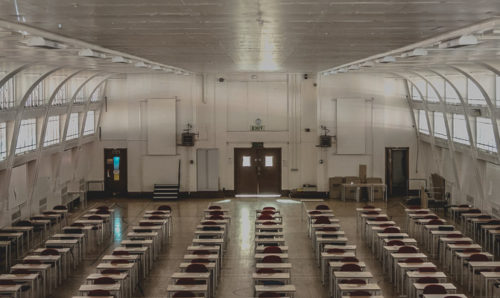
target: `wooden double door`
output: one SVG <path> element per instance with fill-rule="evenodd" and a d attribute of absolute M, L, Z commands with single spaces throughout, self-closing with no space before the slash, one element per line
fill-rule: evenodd
<path fill-rule="evenodd" d="M 236 194 L 281 194 L 281 148 L 234 148 L 235 189 Z"/>

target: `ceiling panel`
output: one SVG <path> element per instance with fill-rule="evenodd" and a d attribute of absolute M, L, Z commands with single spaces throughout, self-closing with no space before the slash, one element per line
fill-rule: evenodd
<path fill-rule="evenodd" d="M 304 72 L 318 71 L 398 48 L 433 36 L 494 17 L 500 9 L 500 0 L 424 0 L 420 1 L 398 0 L 377 1 L 289 0 L 149 0 L 145 1 L 129 0 L 28 0 L 16 1 L 0 0 L 0 18 L 12 22 L 17 22 L 158 62 L 200 72 L 231 71 L 271 71 Z M 9 45 L 1 43 L 2 48 Z"/>

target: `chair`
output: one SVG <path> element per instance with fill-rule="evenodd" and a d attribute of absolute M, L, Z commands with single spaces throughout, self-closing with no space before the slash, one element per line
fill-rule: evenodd
<path fill-rule="evenodd" d="M 105 269 L 101 271 L 101 274 L 118 274 L 122 273 L 122 271 L 115 269 Z"/>
<path fill-rule="evenodd" d="M 213 221 L 203 221 L 205 222 L 201 222 L 201 225 L 207 226 L 208 225 L 217 225 L 217 223 Z"/>
<path fill-rule="evenodd" d="M 35 273 L 31 271 L 26 269 L 15 269 L 11 271 L 11 274 L 18 275 L 30 274 Z"/>
<path fill-rule="evenodd" d="M 422 268 L 418 268 L 418 272 L 425 273 L 430 273 L 437 272 L 437 269 L 433 267 L 420 267 Z"/>
<path fill-rule="evenodd" d="M 111 264 L 126 264 L 130 263 L 126 260 L 123 260 L 119 259 L 117 260 L 113 260 L 112 259 Z"/>
<path fill-rule="evenodd" d="M 273 220 L 273 217 L 270 215 L 266 214 L 262 214 L 256 219 L 261 220 Z"/>
<path fill-rule="evenodd" d="M 447 292 L 445 288 L 441 285 L 432 284 L 424 287 L 423 292 L 424 296 L 426 294 L 447 294 Z"/>
<path fill-rule="evenodd" d="M 396 226 L 393 224 L 380 224 L 379 227 L 384 228 Z"/>
<path fill-rule="evenodd" d="M 427 284 L 439 283 L 439 280 L 437 278 L 433 277 L 422 277 L 418 279 L 417 278 L 416 283 Z"/>
<path fill-rule="evenodd" d="M 377 211 L 365 211 L 367 212 L 363 212 L 363 214 L 368 215 L 378 215 L 381 213 Z"/>
<path fill-rule="evenodd" d="M 481 210 L 479 209 L 473 209 L 469 210 L 465 213 L 470 213 L 474 214 L 481 213 Z"/>
<path fill-rule="evenodd" d="M 202 264 L 206 264 L 210 263 L 210 260 L 203 258 L 194 258 L 196 259 L 192 259 L 191 262 L 193 264 L 197 263 Z"/>
<path fill-rule="evenodd" d="M 270 256 L 266 256 L 262 259 L 262 263 L 282 263 L 282 258 L 276 255 L 268 255 Z"/>
<path fill-rule="evenodd" d="M 480 253 L 481 251 L 481 249 L 467 248 L 468 249 L 464 249 L 463 252 L 464 253 Z"/>
<path fill-rule="evenodd" d="M 277 225 L 277 223 L 272 221 L 267 221 L 261 224 L 265 225 Z"/>
<path fill-rule="evenodd" d="M 23 260 L 23 264 L 28 264 L 41 265 L 42 263 L 41 261 L 37 260 Z"/>
<path fill-rule="evenodd" d="M 331 232 L 339 231 L 338 230 L 338 228 L 334 227 L 325 227 L 318 229 L 318 231 Z"/>
<path fill-rule="evenodd" d="M 427 211 L 416 211 L 415 214 L 421 215 L 430 213 Z"/>
<path fill-rule="evenodd" d="M 439 219 L 439 217 L 434 215 L 428 215 L 423 218 L 424 219 L 429 219 L 434 220 Z"/>
<path fill-rule="evenodd" d="M 397 253 L 416 253 L 418 252 L 417 248 L 416 248 L 412 246 L 403 246 L 398 249 Z"/>
<path fill-rule="evenodd" d="M 460 233 L 453 233 L 452 234 L 448 234 L 447 233 L 446 238 L 461 238 L 464 236 Z"/>
<path fill-rule="evenodd" d="M 279 271 L 272 268 L 260 268 L 262 269 L 258 269 L 256 273 L 263 274 L 269 274 L 278 273 Z"/>
<path fill-rule="evenodd" d="M 205 284 L 205 281 L 203 280 L 197 280 L 193 278 L 180 278 L 174 283 L 177 285 L 196 285 Z"/>
<path fill-rule="evenodd" d="M 334 248 L 333 249 L 329 249 L 326 251 L 327 253 L 336 254 L 340 254 L 345 253 L 345 250 L 344 249 Z"/>
<path fill-rule="evenodd" d="M 111 214 L 110 211 L 102 209 L 100 209 L 96 211 L 95 214 L 103 215 L 107 215 Z"/>
<path fill-rule="evenodd" d="M 86 226 L 82 223 L 73 223 L 69 226 L 74 227 L 83 227 Z"/>
<path fill-rule="evenodd" d="M 376 216 L 374 220 L 377 221 L 388 221 L 389 219 L 388 217 L 382 216 L 378 216 L 377 218 Z"/>
<path fill-rule="evenodd" d="M 444 221 L 439 219 L 433 219 L 426 224 L 428 225 L 440 225 L 444 224 Z"/>
<path fill-rule="evenodd" d="M 22 220 L 20 221 L 19 221 L 13 224 L 15 226 L 27 226 L 29 227 L 34 225 L 29 221 L 27 220 Z"/>
<path fill-rule="evenodd" d="M 272 210 L 276 211 L 276 208 L 271 206 L 266 206 L 268 207 L 265 207 L 261 210 Z"/>
<path fill-rule="evenodd" d="M 269 298 L 280 297 L 282 296 L 278 293 L 274 292 L 264 292 L 266 293 L 262 293 L 258 296 L 261 298 Z"/>
<path fill-rule="evenodd" d="M 219 226 L 205 226 L 201 229 L 204 231 L 220 231 L 223 229 Z"/>
<path fill-rule="evenodd" d="M 120 250 L 115 250 L 117 251 L 113 251 L 112 254 L 112 255 L 117 256 L 126 256 L 130 255 L 128 251 Z"/>
<path fill-rule="evenodd" d="M 272 210 L 263 210 L 259 213 L 263 214 L 272 215 L 276 214 L 276 212 Z"/>
<path fill-rule="evenodd" d="M 140 225 L 139 226 L 149 227 L 157 225 L 155 223 L 149 222 L 142 222 L 138 224 Z"/>
<path fill-rule="evenodd" d="M 178 292 L 174 293 L 172 297 L 174 298 L 189 297 L 196 297 L 196 296 L 193 292 L 187 291 L 180 291 L 182 292 Z"/>
<path fill-rule="evenodd" d="M 399 262 L 402 263 L 412 263 L 414 264 L 419 263 L 423 263 L 424 261 L 423 259 L 419 258 L 408 258 Z"/>
<path fill-rule="evenodd" d="M 211 205 L 213 206 L 209 206 L 208 209 L 211 210 L 218 210 L 222 209 L 222 207 L 217 205 Z"/>
<path fill-rule="evenodd" d="M 224 220 L 223 216 L 217 215 L 212 215 L 207 219 L 212 220 Z"/>
<path fill-rule="evenodd" d="M 170 211 L 172 210 L 170 206 L 168 205 L 160 205 L 157 209 L 157 210 L 164 211 Z"/>
<path fill-rule="evenodd" d="M 356 263 L 360 261 L 355 257 L 345 257 L 340 260 L 340 261 L 346 263 L 350 263 L 348 262 Z"/>
<path fill-rule="evenodd" d="M 317 210 L 314 210 L 312 211 L 307 212 L 311 215 L 316 215 L 321 214 L 323 213 Z"/>
<path fill-rule="evenodd" d="M 53 207 L 53 210 L 68 210 L 68 208 L 66 206 L 62 205 L 57 205 Z"/>
<path fill-rule="evenodd" d="M 361 208 L 365 209 L 375 209 L 376 207 L 372 205 L 366 205 Z"/>
<path fill-rule="evenodd" d="M 162 220 L 163 218 L 159 216 L 151 216 L 147 218 L 150 220 Z"/>
<path fill-rule="evenodd" d="M 216 215 L 223 216 L 224 214 L 224 212 L 217 210 L 213 210 L 215 211 L 209 211 L 209 215 Z"/>
<path fill-rule="evenodd" d="M 270 246 L 266 247 L 263 251 L 263 253 L 282 253 L 282 251 L 280 247 L 276 246 Z"/>
<path fill-rule="evenodd" d="M 349 296 L 362 297 L 370 297 L 372 296 L 369 292 L 365 291 L 354 291 L 349 293 Z"/>
<path fill-rule="evenodd" d="M 389 228 L 385 228 L 382 232 L 383 233 L 400 233 L 400 229 L 395 227 L 387 227 Z"/>
<path fill-rule="evenodd" d="M 349 272 L 361 272 L 362 270 L 362 269 L 359 265 L 355 264 L 345 264 L 340 267 L 340 271 Z"/>
<path fill-rule="evenodd" d="M 93 216 L 89 216 L 88 219 L 91 220 L 102 220 L 103 218 L 101 216 L 97 215 L 91 215 Z"/>
<path fill-rule="evenodd" d="M 109 210 L 109 207 L 104 205 L 99 205 L 101 206 L 96 207 L 96 209 L 101 210 Z"/>
<path fill-rule="evenodd" d="M 208 268 L 203 264 L 197 263 L 193 264 L 191 264 L 187 266 L 185 271 L 187 272 L 194 273 L 204 273 L 209 272 Z"/>
<path fill-rule="evenodd" d="M 403 246 L 406 244 L 403 241 L 399 240 L 392 240 L 388 242 L 387 245 L 388 246 Z"/>
<path fill-rule="evenodd" d="M 341 280 L 338 282 L 344 284 L 348 284 L 365 285 L 366 283 L 366 281 L 365 280 L 357 279 L 349 279 L 345 280 Z"/>
<path fill-rule="evenodd" d="M 318 205 L 317 205 L 315 209 L 318 210 L 330 210 L 329 206 L 322 204 Z"/>
<path fill-rule="evenodd" d="M 59 254 L 59 252 L 57 250 L 49 248 L 42 250 L 40 254 L 40 255 L 49 256 L 49 255 L 54 256 L 60 255 Z"/>
<path fill-rule="evenodd" d="M 314 222 L 314 224 L 330 224 L 331 222 L 328 217 L 324 216 L 319 216 Z"/>
<path fill-rule="evenodd" d="M 88 296 L 112 296 L 110 292 L 105 290 L 93 290 L 88 292 Z"/>
<path fill-rule="evenodd" d="M 100 277 L 94 280 L 94 284 L 104 285 L 107 284 L 115 284 L 117 281 L 112 278 L 108 277 Z"/>
<path fill-rule="evenodd" d="M 192 254 L 197 255 L 209 255 L 210 253 L 210 251 L 206 250 L 196 250 L 192 252 Z"/>

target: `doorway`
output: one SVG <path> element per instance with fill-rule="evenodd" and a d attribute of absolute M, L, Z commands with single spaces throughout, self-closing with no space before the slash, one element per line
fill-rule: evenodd
<path fill-rule="evenodd" d="M 116 195 L 121 195 L 126 194 L 128 189 L 127 184 L 127 149 L 121 148 L 119 149 L 104 149 L 104 180 L 105 192 L 109 194 Z"/>
<path fill-rule="evenodd" d="M 407 147 L 401 148 L 386 148 L 385 152 L 386 156 L 386 175 L 387 191 L 389 196 L 403 196 L 407 195 L 408 188 L 409 172 L 409 148 Z"/>
<path fill-rule="evenodd" d="M 235 194 L 261 194 L 271 194 L 275 195 L 281 193 L 281 148 L 234 148 L 235 190 Z"/>

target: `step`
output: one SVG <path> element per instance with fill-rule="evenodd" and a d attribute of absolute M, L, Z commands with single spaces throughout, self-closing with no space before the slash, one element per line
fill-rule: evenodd
<path fill-rule="evenodd" d="M 164 199 L 178 199 L 178 196 L 161 196 L 153 195 L 153 199 L 159 200 Z"/>

